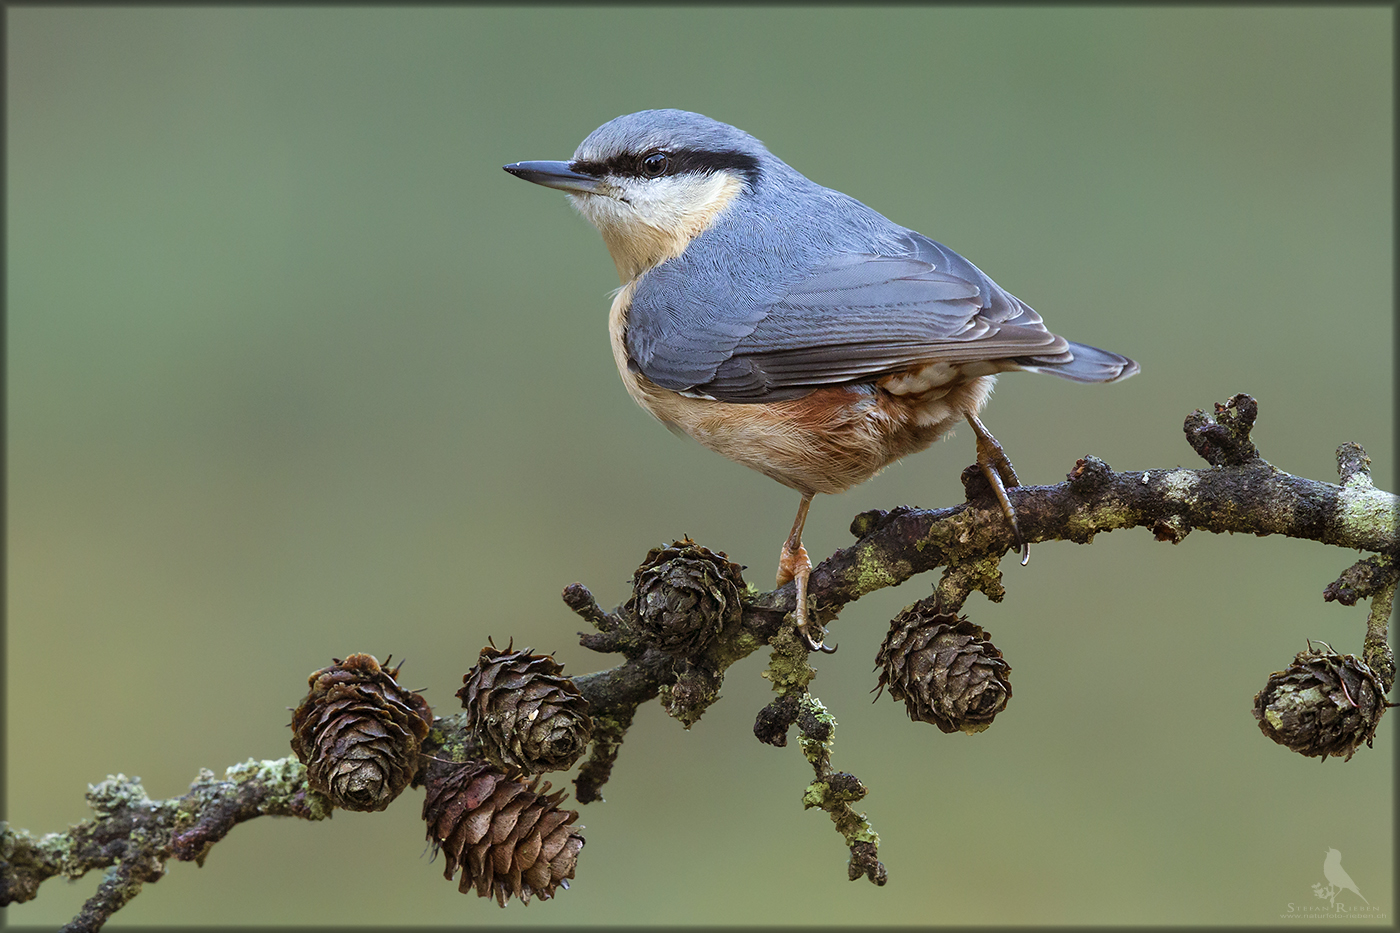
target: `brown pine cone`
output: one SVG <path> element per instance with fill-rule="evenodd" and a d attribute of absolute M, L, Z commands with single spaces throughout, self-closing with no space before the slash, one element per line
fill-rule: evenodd
<path fill-rule="evenodd" d="M 532 896 L 548 900 L 559 886 L 567 889 L 585 839 L 571 828 L 578 815 L 576 811 L 559 809 L 566 792 L 548 793 L 551 785 L 536 778 L 529 784 L 508 777 L 485 760 L 456 763 L 433 761 L 426 771 L 426 793 L 423 814 L 434 851 L 445 851 L 447 862 L 444 877 L 450 880 L 461 867 L 459 890 L 465 894 L 474 887 L 480 897 L 493 896 L 502 908 L 511 895 L 528 904 Z"/>
<path fill-rule="evenodd" d="M 467 726 L 479 740 L 485 755 L 503 769 L 532 773 L 568 769 L 585 752 L 593 730 L 587 702 L 570 679 L 561 675 L 563 667 L 550 656 L 533 654 L 529 648 L 517 652 L 497 650 L 493 645 L 483 648 L 476 666 L 464 676 L 464 686 L 457 693 L 467 711 Z"/>
<path fill-rule="evenodd" d="M 892 699 L 903 699 L 911 720 L 931 722 L 946 734 L 960 730 L 969 734 L 985 730 L 1006 705 L 1012 692 L 1008 677 L 1010 668 L 982 628 L 952 613 L 939 613 L 925 601 L 906 608 L 892 623 L 891 628 L 878 653 L 877 664 L 881 666 L 877 690 L 888 686 Z"/>
<path fill-rule="evenodd" d="M 1340 656 L 1323 642 L 1325 650 L 1314 649 L 1310 643 L 1308 649 L 1298 654 L 1289 669 L 1271 674 L 1265 687 L 1255 696 L 1253 713 L 1263 733 L 1274 741 L 1308 757 L 1344 757 L 1349 760 L 1363 741 L 1369 748 L 1386 707 L 1385 689 L 1379 676 L 1364 662 L 1351 655 Z"/>
<path fill-rule="evenodd" d="M 725 554 L 714 552 L 685 537 L 666 547 L 652 549 L 634 575 L 634 594 L 627 607 L 636 621 L 638 632 L 659 650 L 678 656 L 692 656 L 705 647 L 729 624 L 738 620 L 742 613 L 741 596 L 746 590 L 739 565 L 728 560 Z"/>
<path fill-rule="evenodd" d="M 292 716 L 292 749 L 308 768 L 308 784 L 338 806 L 349 810 L 372 811 L 384 809 L 408 785 L 417 769 L 420 744 L 428 734 L 433 712 L 424 699 L 396 683 L 399 667 L 386 669 L 370 654 L 353 654 L 309 676 L 310 691 Z"/>

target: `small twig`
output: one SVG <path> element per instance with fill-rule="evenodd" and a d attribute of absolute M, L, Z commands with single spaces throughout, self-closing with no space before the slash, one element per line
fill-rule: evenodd
<path fill-rule="evenodd" d="M 851 852 L 848 868 L 848 879 L 855 880 L 863 875 L 879 887 L 887 882 L 887 871 L 878 858 L 879 837 L 865 818 L 865 814 L 855 812 L 851 804 L 864 798 L 868 789 L 853 774 L 832 771 L 830 767 L 831 748 L 834 743 L 836 722 L 820 701 L 804 690 L 799 699 L 799 710 L 796 722 L 801 732 L 799 743 L 815 774 L 815 778 L 805 789 L 803 797 L 804 808 L 819 808 L 827 812 L 839 833 L 844 837 Z"/>
<path fill-rule="evenodd" d="M 185 796 L 153 802 L 139 781 L 119 774 L 90 788 L 87 798 L 96 818 L 75 825 L 64 833 L 52 833 L 39 838 L 5 825 L 0 836 L 0 903 L 9 904 L 33 899 L 41 882 L 59 874 L 75 880 L 93 869 L 109 868 L 97 891 L 63 930 L 72 933 L 93 933 L 148 883 L 160 880 L 169 858 L 202 862 L 210 847 L 238 823 L 264 814 L 318 820 L 330 816 L 328 801 L 306 787 L 305 769 L 294 757 L 275 761 L 249 761 L 229 769 L 221 781 L 204 769 Z"/>
<path fill-rule="evenodd" d="M 1249 435 L 1258 413 L 1257 401 L 1245 394 L 1237 394 L 1224 404 L 1215 403 L 1213 417 L 1198 409 L 1187 418 L 1184 427 L 1188 441 L 1200 456 L 1214 466 L 1243 465 L 1259 459 L 1258 452 Z"/>
<path fill-rule="evenodd" d="M 1323 601 L 1335 601 L 1345 606 L 1353 606 L 1360 599 L 1370 597 L 1387 587 L 1393 587 L 1400 576 L 1400 566 L 1395 561 L 1385 557 L 1371 557 L 1356 562 L 1323 590 Z"/>
<path fill-rule="evenodd" d="M 935 588 L 938 612 L 955 613 L 960 609 L 968 596 L 974 591 L 982 591 L 991 602 L 1001 602 L 1005 595 L 998 557 L 984 557 L 977 560 L 949 563 Z"/>
<path fill-rule="evenodd" d="M 1388 626 L 1392 611 L 1397 584 L 1394 578 L 1389 583 L 1376 589 L 1372 594 L 1370 611 L 1368 615 L 1367 630 L 1363 645 L 1362 660 L 1376 672 L 1387 692 L 1394 684 L 1396 668 L 1393 652 L 1388 640 Z"/>
<path fill-rule="evenodd" d="M 1348 442 L 1339 446 L 1336 453 L 1339 475 L 1343 486 L 1349 485 L 1354 481 L 1363 483 L 1368 486 L 1373 485 L 1369 467 L 1371 462 L 1361 445 L 1353 442 Z"/>
<path fill-rule="evenodd" d="M 636 706 L 604 716 L 593 716 L 593 739 L 589 758 L 581 767 L 575 780 L 576 798 L 582 804 L 603 800 L 601 789 L 608 780 L 626 732 L 630 728 Z"/>
<path fill-rule="evenodd" d="M 770 662 L 762 675 L 780 696 L 758 713 L 754 727 L 755 736 L 764 743 L 781 747 L 787 744 L 787 731 L 794 723 L 799 727 L 799 746 L 814 770 L 815 778 L 803 791 L 804 808 L 819 808 L 827 812 L 851 851 L 847 874 L 852 881 L 864 875 L 877 885 L 884 885 L 887 879 L 886 869 L 878 859 L 879 838 L 862 814 L 856 813 L 849 804 L 865 797 L 866 787 L 852 774 L 831 771 L 830 758 L 835 735 L 836 720 L 807 688 L 816 674 L 808 662 L 809 650 L 792 627 L 783 627 L 772 640 Z"/>

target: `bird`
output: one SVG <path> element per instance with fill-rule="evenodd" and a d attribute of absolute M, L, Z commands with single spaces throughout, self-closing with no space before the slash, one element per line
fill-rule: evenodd
<path fill-rule="evenodd" d="M 1360 892 L 1355 883 L 1341 865 L 1341 853 L 1336 848 L 1329 848 L 1324 861 L 1324 875 L 1329 884 L 1337 891 L 1348 890 L 1358 895 L 1369 907 L 1369 903 Z"/>
<path fill-rule="evenodd" d="M 514 177 L 566 192 L 573 206 L 600 231 L 621 280 L 608 315 L 614 361 L 630 396 L 667 427 L 800 493 L 798 513 L 780 552 L 777 585 L 796 582 L 795 630 L 811 651 L 834 652 L 806 605 L 811 563 L 801 537 L 814 495 L 839 493 L 872 477 L 892 462 L 926 448 L 965 420 L 976 436 L 977 462 L 1000 506 L 1024 565 L 1030 555 L 1006 489 L 1020 484 L 1005 451 L 978 418 L 999 373 L 1018 370 L 1053 374 L 1082 383 L 1115 382 L 1139 371 L 1134 360 L 1053 335 L 1037 313 L 947 246 L 894 222 L 854 198 L 811 181 L 743 130 L 692 111 L 656 108 L 618 116 L 590 132 L 567 161 L 522 161 L 503 166 Z"/>

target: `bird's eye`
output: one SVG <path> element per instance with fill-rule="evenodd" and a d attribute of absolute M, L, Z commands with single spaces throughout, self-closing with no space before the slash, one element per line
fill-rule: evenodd
<path fill-rule="evenodd" d="M 643 157 L 640 161 L 640 168 L 643 175 L 649 178 L 655 178 L 664 175 L 670 166 L 670 162 L 668 154 L 662 151 L 654 151 Z"/>

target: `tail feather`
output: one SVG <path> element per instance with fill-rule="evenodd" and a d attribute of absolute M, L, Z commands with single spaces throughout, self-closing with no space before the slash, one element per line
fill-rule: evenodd
<path fill-rule="evenodd" d="M 1017 357 L 1016 362 L 1021 369 L 1032 372 L 1048 373 L 1081 383 L 1093 383 L 1110 382 L 1127 378 L 1139 372 L 1139 365 L 1129 358 L 1101 349 L 1068 341 L 1068 349 L 1063 353 L 1050 356 Z"/>

